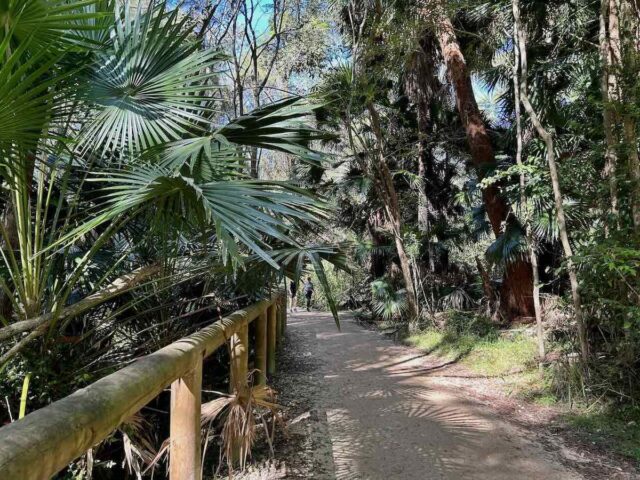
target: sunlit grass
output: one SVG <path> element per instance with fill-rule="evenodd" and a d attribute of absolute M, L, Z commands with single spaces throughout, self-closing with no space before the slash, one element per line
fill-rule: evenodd
<path fill-rule="evenodd" d="M 535 340 L 526 336 L 518 335 L 512 338 L 504 338 L 494 334 L 482 336 L 467 333 L 461 334 L 431 330 L 427 330 L 414 334 L 407 338 L 408 343 L 422 350 L 436 354 L 449 361 L 456 360 L 474 372 L 482 375 L 497 376 L 523 371 L 533 368 L 536 362 L 536 347 Z"/>
<path fill-rule="evenodd" d="M 407 343 L 424 351 L 437 355 L 447 361 L 456 361 L 478 375 L 504 377 L 504 381 L 501 385 L 507 395 L 514 395 L 529 402 L 542 406 L 552 406 L 557 405 L 566 410 L 570 407 L 558 397 L 550 387 L 551 375 L 548 369 L 543 377 L 537 369 L 537 351 L 535 339 L 521 334 L 499 336 L 497 331 L 487 331 L 480 335 L 474 333 L 429 329 L 411 335 L 406 339 Z M 610 445 L 614 451 L 640 462 L 640 407 L 620 409 L 602 408 L 595 410 L 574 403 L 575 411 L 564 415 L 564 420 L 587 440 L 595 444 Z"/>

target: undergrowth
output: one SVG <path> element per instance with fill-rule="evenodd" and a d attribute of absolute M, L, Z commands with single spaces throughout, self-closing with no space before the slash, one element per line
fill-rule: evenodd
<path fill-rule="evenodd" d="M 571 412 L 563 416 L 566 422 L 584 435 L 589 441 L 601 445 L 607 445 L 618 453 L 640 462 L 640 406 L 633 407 L 617 408 L 609 406 L 600 408 L 593 411 Z"/>

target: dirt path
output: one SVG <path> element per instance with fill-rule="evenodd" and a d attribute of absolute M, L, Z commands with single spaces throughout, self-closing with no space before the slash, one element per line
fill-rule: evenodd
<path fill-rule="evenodd" d="M 502 418 L 491 408 L 466 394 L 464 389 L 444 385 L 430 375 L 441 368 L 434 361 L 410 348 L 395 344 L 381 334 L 363 329 L 347 315 L 341 317 L 342 331 L 338 332 L 329 313 L 306 313 L 290 315 L 282 359 L 281 375 L 276 378 L 276 386 L 283 394 L 282 402 L 293 412 L 302 412 L 293 422 L 277 460 L 247 473 L 245 478 L 301 478 L 351 480 L 521 479 L 582 479 L 581 475 L 561 462 L 559 454 L 535 440 L 536 436 Z"/>

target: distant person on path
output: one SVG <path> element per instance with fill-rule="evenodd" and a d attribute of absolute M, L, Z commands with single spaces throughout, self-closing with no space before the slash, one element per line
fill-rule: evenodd
<path fill-rule="evenodd" d="M 297 282 L 291 281 L 289 286 L 290 294 L 290 312 L 298 311 L 297 310 Z"/>
<path fill-rule="evenodd" d="M 312 296 L 314 291 L 314 286 L 312 282 L 310 277 L 308 277 L 303 287 L 303 292 L 306 298 L 306 305 L 307 311 L 310 311 L 311 303 Z"/>

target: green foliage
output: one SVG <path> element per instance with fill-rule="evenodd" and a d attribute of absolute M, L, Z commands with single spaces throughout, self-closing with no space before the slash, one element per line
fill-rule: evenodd
<path fill-rule="evenodd" d="M 402 289 L 396 290 L 385 278 L 375 280 L 370 283 L 372 310 L 374 314 L 387 321 L 393 319 L 398 320 L 407 309 L 406 290 Z"/>
<path fill-rule="evenodd" d="M 194 20 L 162 1 L 150 9 L 117 2 L 31 0 L 27 2 L 0 2 L 0 15 L 7 22 L 0 35 L 0 158 L 2 225 L 0 280 L 5 341 L 0 347 L 1 362 L 7 373 L 2 389 L 12 399 L 30 372 L 29 409 L 41 406 L 96 378 L 94 372 L 105 372 L 197 329 L 202 297 L 216 299 L 225 309 L 239 306 L 226 300 L 243 293 L 237 278 L 253 274 L 251 300 L 269 294 L 288 266 L 278 252 L 303 249 L 302 264 L 314 264 L 324 285 L 320 257 L 338 262 L 335 250 L 314 244 L 302 248 L 298 241 L 302 229 L 316 229 L 327 214 L 326 204 L 314 194 L 288 182 L 250 179 L 246 176 L 247 148 L 272 149 L 305 161 L 319 162 L 323 157 L 312 149 L 312 142 L 325 136 L 308 124 L 318 104 L 296 97 L 282 100 L 234 120 L 220 112 L 218 72 L 223 54 L 196 41 Z M 157 266 L 161 274 L 116 297 L 108 296 L 93 312 L 68 309 L 90 293 L 100 298 L 108 284 L 147 266 Z M 5 328 L 10 324 L 44 318 L 38 328 L 28 327 L 24 337 Z"/>
<path fill-rule="evenodd" d="M 597 395 L 607 392 L 623 392 L 633 398 L 640 394 L 638 387 L 639 376 L 640 328 L 640 308 L 636 300 L 640 289 L 640 252 L 632 236 L 614 235 L 582 249 L 575 259 L 579 263 L 586 308 L 592 321 L 598 325 L 599 335 L 593 337 L 594 348 L 599 352 L 600 361 L 593 364 L 592 381 L 592 392 Z"/>

